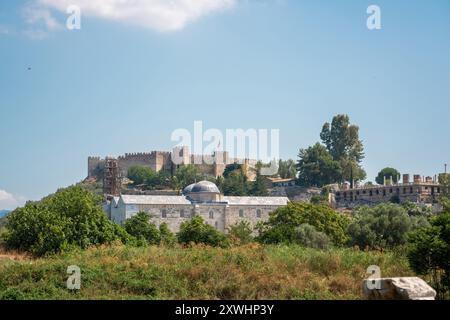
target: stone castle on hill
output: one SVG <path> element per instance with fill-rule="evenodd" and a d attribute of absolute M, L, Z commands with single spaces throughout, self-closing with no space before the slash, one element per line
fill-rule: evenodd
<path fill-rule="evenodd" d="M 257 161 L 248 159 L 230 158 L 228 151 L 217 151 L 211 155 L 199 155 L 191 154 L 188 147 L 177 147 L 173 152 L 163 151 L 154 151 L 142 153 L 127 153 L 116 158 L 112 157 L 101 158 L 92 156 L 88 157 L 88 178 L 96 177 L 101 179 L 111 187 L 105 189 L 111 189 L 109 193 L 114 194 L 115 184 L 118 184 L 119 177 L 126 177 L 129 168 L 133 166 L 140 166 L 147 167 L 156 172 L 163 170 L 173 175 L 179 166 L 191 164 L 195 166 L 200 174 L 206 177 L 215 177 L 222 176 L 227 165 L 234 163 L 244 164 L 245 171 L 251 181 L 254 174 L 249 168 L 254 167 Z M 172 160 L 177 158 L 177 161 Z"/>

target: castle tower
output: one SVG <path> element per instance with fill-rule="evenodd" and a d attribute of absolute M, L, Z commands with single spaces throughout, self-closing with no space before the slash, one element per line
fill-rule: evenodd
<path fill-rule="evenodd" d="M 119 196 L 121 191 L 122 182 L 122 178 L 121 173 L 117 159 L 107 157 L 105 163 L 104 175 L 103 184 L 103 193 L 108 195 Z"/>

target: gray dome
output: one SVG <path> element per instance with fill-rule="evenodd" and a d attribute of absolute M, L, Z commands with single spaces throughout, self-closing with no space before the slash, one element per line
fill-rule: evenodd
<path fill-rule="evenodd" d="M 193 188 L 195 185 L 195 183 L 191 184 L 187 186 L 183 189 L 183 194 L 187 194 L 191 193 Z"/>
<path fill-rule="evenodd" d="M 193 193 L 217 193 L 219 194 L 220 192 L 217 186 L 213 183 L 209 181 L 200 181 L 193 186 L 190 192 Z"/>

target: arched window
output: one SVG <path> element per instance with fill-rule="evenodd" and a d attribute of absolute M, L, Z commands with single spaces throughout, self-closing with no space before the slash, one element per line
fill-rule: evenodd
<path fill-rule="evenodd" d="M 209 217 L 210 219 L 214 219 L 214 212 L 211 210 L 209 213 Z"/>
<path fill-rule="evenodd" d="M 164 208 L 161 212 L 161 214 L 162 218 L 166 218 L 167 216 L 167 210 L 165 209 Z"/>
<path fill-rule="evenodd" d="M 258 209 L 257 208 L 256 213 L 257 218 L 261 218 L 261 211 L 262 210 Z"/>
<path fill-rule="evenodd" d="M 241 209 L 239 211 L 239 217 L 242 218 L 244 217 L 244 211 L 245 210 Z"/>
<path fill-rule="evenodd" d="M 182 209 L 180 211 L 180 217 L 183 218 L 185 217 L 185 211 L 186 210 Z"/>

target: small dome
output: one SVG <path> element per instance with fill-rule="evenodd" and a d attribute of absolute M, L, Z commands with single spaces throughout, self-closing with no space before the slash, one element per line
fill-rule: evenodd
<path fill-rule="evenodd" d="M 193 193 L 215 193 L 219 194 L 220 192 L 217 186 L 213 183 L 209 181 L 200 181 L 193 186 L 190 192 Z"/>
<path fill-rule="evenodd" d="M 191 193 L 193 188 L 195 185 L 195 183 L 191 184 L 187 186 L 183 189 L 183 194 L 187 194 Z"/>

